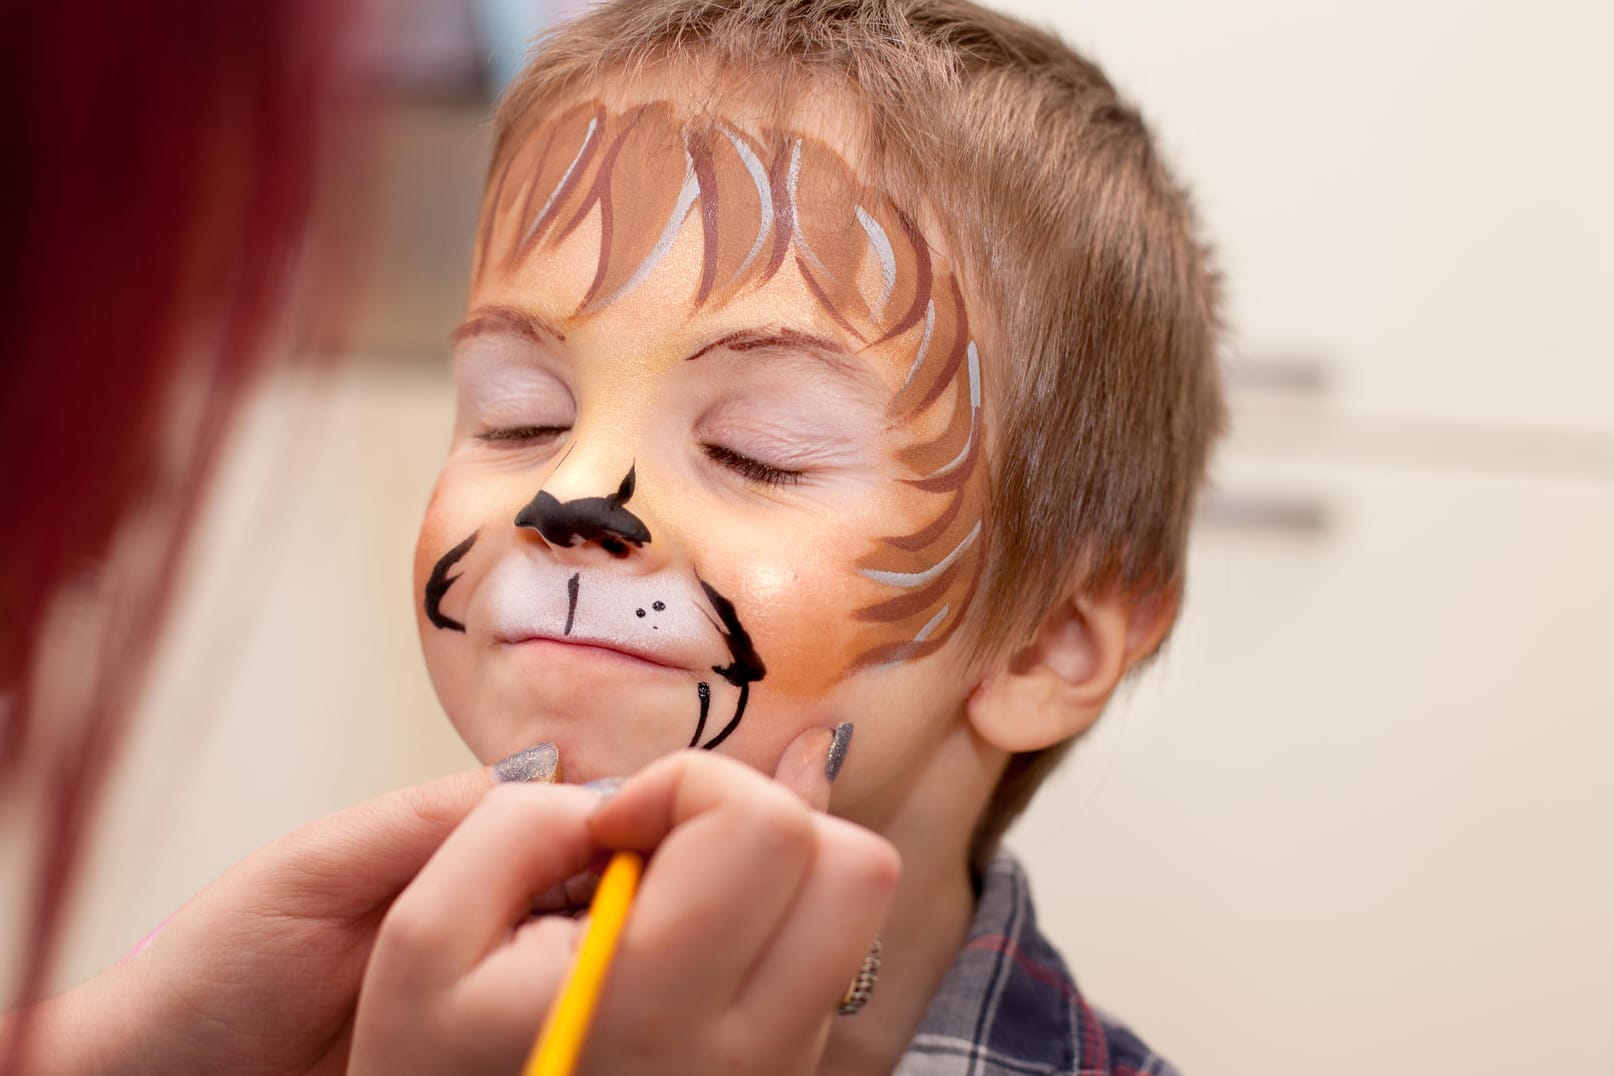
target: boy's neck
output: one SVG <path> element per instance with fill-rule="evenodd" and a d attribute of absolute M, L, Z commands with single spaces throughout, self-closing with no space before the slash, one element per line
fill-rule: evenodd
<path fill-rule="evenodd" d="M 894 842 L 903 859 L 903 875 L 882 938 L 883 954 L 874 996 L 857 1015 L 836 1019 L 818 1072 L 843 1076 L 867 1073 L 888 1074 L 895 1068 L 962 946 L 973 916 L 975 899 L 968 855 L 971 836 L 1006 762 L 1005 756 L 984 746 L 960 720 L 904 794 L 869 818 L 853 818 Z"/>

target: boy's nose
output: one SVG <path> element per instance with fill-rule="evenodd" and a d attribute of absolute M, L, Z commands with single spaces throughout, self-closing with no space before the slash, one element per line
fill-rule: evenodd
<path fill-rule="evenodd" d="M 515 526 L 535 530 L 553 547 L 595 546 L 616 557 L 627 557 L 631 547 L 641 547 L 652 541 L 649 529 L 642 520 L 625 506 L 633 494 L 636 481 L 635 470 L 631 465 L 615 492 L 600 496 L 589 496 L 563 501 L 543 489 L 516 514 Z"/>

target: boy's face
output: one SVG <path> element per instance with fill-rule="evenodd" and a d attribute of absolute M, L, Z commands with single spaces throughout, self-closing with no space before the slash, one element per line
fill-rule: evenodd
<path fill-rule="evenodd" d="M 457 414 L 453 444 L 424 520 L 416 558 L 417 611 L 430 673 L 452 721 L 484 762 L 547 739 L 557 744 L 569 781 L 629 773 L 657 756 L 689 745 L 722 749 L 770 771 L 791 739 L 810 726 L 856 721 L 854 786 L 904 772 L 953 719 L 973 683 L 959 633 L 984 563 L 982 370 L 953 270 L 887 197 L 861 184 L 831 138 L 811 130 L 760 130 L 730 116 L 690 117 L 666 101 L 606 106 L 594 101 L 543 115 L 512 139 L 488 190 L 467 320 L 456 334 Z"/>

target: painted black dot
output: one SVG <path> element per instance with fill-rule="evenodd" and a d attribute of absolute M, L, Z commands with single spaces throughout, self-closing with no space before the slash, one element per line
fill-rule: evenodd
<path fill-rule="evenodd" d="M 663 611 L 666 607 L 664 602 L 659 600 L 654 602 L 652 608 L 656 611 Z"/>
<path fill-rule="evenodd" d="M 646 610 L 642 608 L 638 608 L 636 611 L 636 616 L 642 618 L 646 616 Z"/>

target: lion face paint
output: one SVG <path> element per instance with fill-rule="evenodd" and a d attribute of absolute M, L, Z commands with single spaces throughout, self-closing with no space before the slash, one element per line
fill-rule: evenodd
<path fill-rule="evenodd" d="M 656 101 L 618 106 L 589 101 L 538 119 L 496 161 L 481 221 L 469 316 L 456 335 L 457 420 L 454 442 L 422 529 L 416 568 L 419 619 L 431 674 L 448 712 L 478 755 L 490 760 L 545 738 L 560 744 L 569 779 L 627 773 L 669 749 L 721 745 L 765 767 L 807 725 L 858 722 L 860 762 L 878 727 L 957 708 L 969 686 L 946 650 L 967 615 L 985 559 L 983 371 L 958 278 L 894 200 L 862 183 L 828 138 L 807 130 L 760 130 Z"/>

